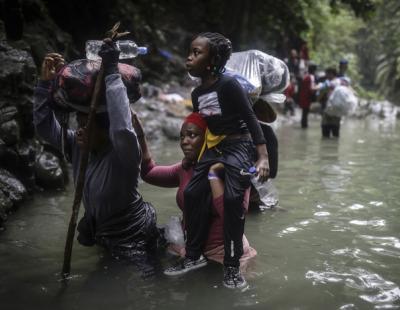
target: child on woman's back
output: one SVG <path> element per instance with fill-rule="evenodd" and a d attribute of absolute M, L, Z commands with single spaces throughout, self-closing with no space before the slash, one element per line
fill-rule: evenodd
<path fill-rule="evenodd" d="M 204 243 L 207 237 L 211 207 L 209 179 L 219 177 L 209 171 L 210 167 L 217 163 L 223 163 L 225 184 L 224 195 L 224 246 L 225 250 L 224 263 L 224 285 L 230 288 L 243 287 L 247 284 L 240 272 L 239 260 L 243 253 L 242 239 L 244 231 L 244 210 L 242 204 L 245 190 L 250 186 L 250 176 L 239 173 L 242 169 L 246 171 L 255 163 L 258 175 L 262 181 L 267 180 L 269 172 L 268 155 L 263 134 L 248 98 L 241 86 L 234 78 L 223 75 L 225 65 L 231 54 L 232 49 L 231 42 L 219 33 L 210 33 L 206 32 L 196 36 L 192 42 L 186 65 L 190 74 L 201 79 L 201 84 L 192 93 L 192 100 L 194 111 L 200 113 L 206 121 L 208 126 L 205 149 L 199 159 L 192 178 L 184 192 L 184 212 L 186 227 L 186 258 L 173 267 L 164 270 L 166 275 L 176 275 L 205 266 L 207 262 L 202 254 Z"/>

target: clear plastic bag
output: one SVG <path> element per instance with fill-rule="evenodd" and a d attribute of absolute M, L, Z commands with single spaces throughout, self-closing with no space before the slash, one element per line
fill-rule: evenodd
<path fill-rule="evenodd" d="M 255 188 L 258 192 L 260 200 L 262 203 L 259 207 L 260 210 L 263 210 L 270 209 L 278 205 L 279 202 L 278 191 L 273 182 L 270 178 L 266 182 L 262 183 L 258 181 L 258 177 L 252 177 L 252 182 Z"/>
<path fill-rule="evenodd" d="M 273 93 L 279 93 L 284 91 L 288 85 L 290 76 L 288 68 L 282 60 L 258 50 L 249 50 L 247 51 L 232 53 L 232 54 L 226 65 L 227 71 L 234 72 L 247 80 L 253 87 L 249 93 L 252 98 L 257 98 L 261 95 L 265 95 Z"/>
<path fill-rule="evenodd" d="M 180 218 L 177 216 L 171 216 L 169 220 L 165 226 L 165 239 L 170 243 L 178 245 L 183 245 L 185 244 L 184 235 Z"/>
<path fill-rule="evenodd" d="M 332 93 L 330 94 L 325 111 L 325 113 L 331 116 L 335 116 L 339 117 L 344 116 L 348 114 L 357 106 L 358 100 L 353 91 L 349 87 L 345 86 L 336 86 Z"/>

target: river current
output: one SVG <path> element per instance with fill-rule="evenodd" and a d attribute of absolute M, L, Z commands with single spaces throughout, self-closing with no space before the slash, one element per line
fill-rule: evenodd
<path fill-rule="evenodd" d="M 312 117 L 308 130 L 301 130 L 297 122 L 284 122 L 275 129 L 279 142 L 279 166 L 278 175 L 274 182 L 279 192 L 279 206 L 273 210 L 247 214 L 245 232 L 250 243 L 259 253 L 244 272 L 249 285 L 245 290 L 228 290 L 222 286 L 222 266 L 214 264 L 180 277 L 168 278 L 160 273 L 144 280 L 136 267 L 125 262 L 108 260 L 100 248 L 84 248 L 75 241 L 72 259 L 72 275 L 66 286 L 60 280 L 65 240 L 73 194 L 71 185 L 64 191 L 39 193 L 8 219 L 6 231 L 0 234 L 0 309 L 111 309 L 115 310 L 138 309 L 378 309 L 400 309 L 400 128 L 396 123 L 375 119 L 343 121 L 340 139 L 322 140 L 318 117 Z M 162 189 L 140 184 L 144 199 L 152 202 L 157 210 L 159 223 L 164 224 L 171 216 L 179 214 L 175 201 L 175 189 Z M 169 164 L 181 159 L 178 142 L 169 142 L 152 149 L 158 163 Z M 164 267 L 173 260 L 169 256 L 162 259 Z"/>

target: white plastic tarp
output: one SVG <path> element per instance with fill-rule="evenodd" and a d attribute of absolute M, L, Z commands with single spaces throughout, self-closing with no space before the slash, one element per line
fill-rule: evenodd
<path fill-rule="evenodd" d="M 282 60 L 258 50 L 250 50 L 246 51 L 232 53 L 232 54 L 226 65 L 226 74 L 228 74 L 236 77 L 249 94 L 254 98 L 261 96 L 270 99 L 267 101 L 282 101 L 285 97 L 281 94 L 288 85 L 290 76 L 288 68 Z M 280 94 L 280 96 L 276 96 L 271 94 Z M 247 80 L 248 83 L 242 80 Z"/>

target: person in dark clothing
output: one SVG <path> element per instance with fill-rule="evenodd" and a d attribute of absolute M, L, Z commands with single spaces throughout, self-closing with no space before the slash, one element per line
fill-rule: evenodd
<path fill-rule="evenodd" d="M 186 227 L 186 257 L 175 266 L 166 269 L 164 273 L 168 275 L 178 275 L 205 266 L 207 262 L 202 254 L 203 249 L 209 228 L 210 210 L 210 185 L 208 173 L 211 166 L 221 162 L 224 166 L 225 185 L 224 192 L 224 246 L 225 250 L 223 283 L 227 288 L 244 287 L 246 282 L 239 269 L 239 260 L 243 253 L 242 239 L 244 231 L 244 210 L 242 202 L 245 190 L 250 186 L 250 175 L 240 175 L 241 170 L 248 171 L 256 159 L 255 167 L 261 180 L 265 181 L 269 175 L 268 156 L 264 137 L 247 95 L 235 78 L 223 75 L 225 65 L 231 54 L 232 46 L 230 41 L 219 33 L 210 33 L 206 32 L 196 36 L 192 42 L 186 64 L 189 74 L 201 79 L 201 84 L 192 93 L 192 100 L 194 112 L 198 112 L 204 117 L 208 126 L 204 151 L 200 156 L 192 178 L 184 192 L 184 207 Z"/>
<path fill-rule="evenodd" d="M 297 90 L 297 81 L 294 75 L 291 72 L 290 77 L 290 81 L 288 86 L 284 91 L 284 93 L 286 97 L 284 104 L 284 109 L 283 111 L 284 115 L 287 115 L 287 111 L 288 113 L 289 111 L 291 116 L 294 116 L 296 103 L 295 101 Z"/>
<path fill-rule="evenodd" d="M 296 79 L 299 75 L 299 59 L 298 54 L 296 49 L 291 49 L 290 54 L 286 62 L 287 65 L 290 73 L 293 74 Z"/>
<path fill-rule="evenodd" d="M 102 46 L 100 53 L 103 60 L 105 79 L 105 106 L 100 106 L 98 110 L 106 110 L 96 115 L 93 129 L 90 136 L 85 127 L 88 115 L 88 106 L 81 106 L 73 102 L 66 102 L 67 105 L 77 107 L 78 130 L 68 130 L 64 140 L 61 126 L 55 117 L 53 109 L 55 105 L 53 93 L 56 74 L 64 62 L 60 55 L 53 53 L 47 55 L 42 66 L 42 74 L 34 95 L 34 124 L 37 132 L 42 138 L 61 150 L 64 141 L 67 151 L 72 163 L 74 181 L 77 181 L 80 160 L 81 148 L 89 139 L 90 143 L 89 148 L 90 152 L 83 192 L 83 204 L 85 208 L 85 213 L 78 225 L 78 242 L 85 246 L 101 245 L 114 257 L 121 257 L 133 260 L 139 257 L 145 258 L 153 249 L 158 234 L 155 211 L 151 204 L 144 202 L 137 189 L 141 160 L 141 151 L 137 140 L 137 136 L 132 126 L 127 89 L 123 82 L 118 69 L 119 50 L 114 43 L 109 42 Z"/>
<path fill-rule="evenodd" d="M 330 67 L 325 70 L 326 80 L 318 85 L 318 100 L 321 105 L 322 116 L 321 121 L 321 127 L 322 137 L 329 138 L 332 133 L 332 137 L 339 137 L 340 125 L 341 118 L 339 117 L 327 114 L 325 111 L 328 99 L 332 92 L 336 86 L 340 85 L 340 81 L 337 77 L 337 72 L 334 67 Z"/>
<path fill-rule="evenodd" d="M 340 77 L 344 77 L 348 76 L 346 74 L 348 67 L 348 60 L 346 59 L 341 59 L 339 62 L 339 70 L 337 76 Z"/>
<path fill-rule="evenodd" d="M 299 105 L 302 109 L 301 126 L 304 129 L 308 127 L 308 116 L 310 107 L 312 102 L 313 96 L 316 91 L 315 78 L 314 74 L 317 68 L 316 64 L 310 63 L 308 67 L 308 72 L 303 78 L 300 86 L 299 93 Z"/>

